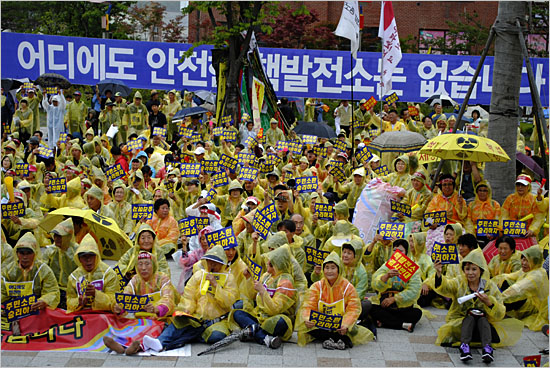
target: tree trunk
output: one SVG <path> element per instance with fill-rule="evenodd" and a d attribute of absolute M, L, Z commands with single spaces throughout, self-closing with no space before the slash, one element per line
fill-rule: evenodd
<path fill-rule="evenodd" d="M 518 16 L 522 22 L 527 11 L 527 2 L 504 1 L 499 3 L 497 19 L 495 23 L 496 34 L 492 92 L 490 110 L 488 137 L 501 145 L 511 159 L 505 163 L 487 163 L 485 171 L 485 178 L 492 186 L 494 199 L 502 204 L 506 197 L 515 190 L 515 179 L 517 132 L 519 117 L 519 96 L 521 81 L 523 60 L 517 30 L 515 23 Z"/>

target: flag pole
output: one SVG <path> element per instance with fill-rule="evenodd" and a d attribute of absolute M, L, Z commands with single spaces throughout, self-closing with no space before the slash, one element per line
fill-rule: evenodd
<path fill-rule="evenodd" d="M 352 157 L 354 157 L 355 148 L 354 137 L 354 113 L 353 92 L 353 87 L 354 83 L 353 78 L 353 50 L 351 50 L 351 41 L 350 44 L 350 69 L 351 79 L 350 77 L 351 83 L 351 109 L 352 107 L 351 116 L 352 114 L 351 121 L 351 127 L 350 132 L 351 136 L 350 138 L 352 145 Z"/>
<path fill-rule="evenodd" d="M 380 112 L 380 134 L 384 133 L 383 127 L 384 125 L 382 120 L 383 116 L 383 103 L 382 99 L 383 95 L 383 89 L 382 85 L 383 81 L 384 61 L 383 53 L 384 43 L 384 35 L 382 32 L 381 45 L 381 63 L 380 80 L 379 84 L 380 90 L 379 90 Z M 381 4 L 381 24 L 383 28 L 384 26 L 384 1 L 382 1 Z"/>

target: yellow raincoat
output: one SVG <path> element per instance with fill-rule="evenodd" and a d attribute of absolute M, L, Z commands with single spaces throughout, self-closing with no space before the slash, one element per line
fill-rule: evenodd
<path fill-rule="evenodd" d="M 131 213 L 132 205 L 123 199 L 122 201 L 118 202 L 114 199 L 114 193 L 117 188 L 123 188 L 126 198 L 126 194 L 128 190 L 122 181 L 117 181 L 113 186 L 113 199 L 110 203 L 106 205 L 107 207 L 114 215 L 113 219 L 116 221 L 119 227 L 124 233 L 129 234 L 131 233 L 134 226 L 134 222 L 131 218 Z"/>
<path fill-rule="evenodd" d="M 418 191 L 412 187 L 406 192 L 405 196 L 401 202 L 407 204 L 412 207 L 418 204 L 418 206 L 415 210 L 411 211 L 411 217 L 403 217 L 403 222 L 421 221 L 429 203 L 433 197 L 433 193 L 429 191 L 425 184 L 422 188 L 420 191 Z M 426 182 L 421 180 L 423 179 L 416 176 L 412 176 L 410 177 L 419 180 L 424 184 Z"/>
<path fill-rule="evenodd" d="M 85 291 L 85 285 L 91 283 L 96 288 L 95 295 L 92 301 L 87 303 L 84 309 L 99 310 L 110 311 L 115 301 L 115 293 L 119 291 L 119 284 L 117 276 L 114 270 L 105 263 L 101 261 L 101 257 L 95 239 L 88 233 L 82 240 L 74 255 L 74 259 L 78 267 L 69 277 L 69 283 L 67 286 L 67 313 L 69 313 L 83 309 L 79 302 L 79 298 Z M 94 268 L 91 272 L 87 272 L 83 267 L 77 254 L 91 252 L 96 253 L 96 263 Z"/>
<path fill-rule="evenodd" d="M 501 220 L 519 220 L 528 215 L 533 213 L 534 218 L 527 220 L 527 229 L 532 231 L 537 234 L 544 221 L 545 214 L 539 212 L 535 195 L 530 193 L 531 189 L 530 183 L 528 186 L 528 193 L 520 197 L 516 191 L 508 196 L 505 200 L 501 208 Z"/>
<path fill-rule="evenodd" d="M 468 215 L 466 221 L 465 228 L 468 233 L 477 234 L 477 220 L 484 219 L 488 220 L 493 219 L 500 219 L 501 215 L 501 208 L 499 203 L 492 199 L 492 189 L 489 183 L 485 181 L 482 181 L 476 185 L 475 190 L 476 193 L 474 201 L 470 202 L 468 206 Z M 477 190 L 479 186 L 485 186 L 489 189 L 487 201 L 483 201 L 479 200 Z"/>
<path fill-rule="evenodd" d="M 503 261 L 499 255 L 494 256 L 488 264 L 488 268 L 493 279 L 496 276 L 507 274 L 514 273 L 521 270 L 521 253 L 514 251 L 510 258 Z M 493 280 L 498 284 L 499 288 L 504 280 L 505 279 L 501 279 L 500 282 L 495 279 Z"/>
<path fill-rule="evenodd" d="M 139 243 L 139 237 L 144 231 L 148 231 L 152 233 L 154 238 L 153 248 L 148 252 L 152 253 L 156 261 L 156 266 L 158 270 L 169 277 L 171 276 L 170 269 L 165 256 L 159 247 L 157 236 L 149 224 L 141 224 L 136 233 L 136 237 L 134 239 L 134 246 L 125 253 L 120 259 L 117 264 L 122 275 L 128 276 L 133 276 L 139 253 L 141 251 Z"/>
<path fill-rule="evenodd" d="M 56 276 L 60 290 L 66 290 L 67 288 L 69 275 L 78 267 L 74 260 L 74 255 L 78 245 L 75 241 L 73 223 L 71 218 L 70 218 L 59 223 L 51 232 L 62 236 L 62 244 L 60 248 L 54 244 L 46 247 L 43 251 L 42 258 L 52 270 Z"/>
<path fill-rule="evenodd" d="M 323 262 L 323 268 L 326 263 L 333 262 L 338 266 L 339 271 L 339 275 L 331 287 L 327 279 L 323 276 L 321 280 L 314 283 L 309 289 L 305 299 L 297 315 L 296 326 L 298 333 L 298 345 L 303 346 L 314 339 L 308 332 L 316 328 L 308 329 L 303 321 L 309 320 L 311 310 L 334 315 L 340 315 L 343 317 L 341 326 L 348 328 L 347 336 L 350 338 L 354 345 L 363 344 L 373 340 L 374 336 L 371 331 L 364 327 L 356 324 L 358 318 L 361 312 L 361 302 L 353 285 L 343 277 L 343 267 L 340 256 L 336 252 L 332 252 Z"/>
<path fill-rule="evenodd" d="M 29 248 L 34 251 L 35 257 L 32 265 L 29 270 L 24 270 L 20 267 L 17 255 L 13 262 L 2 268 L 1 293 L 1 299 L 4 303 L 14 297 L 16 297 L 33 294 L 40 300 L 44 301 L 50 309 L 55 309 L 60 301 L 60 293 L 58 284 L 54 274 L 48 265 L 39 260 L 40 256 L 40 252 L 37 241 L 32 233 L 25 233 L 19 240 L 14 248 L 15 252 L 20 248 Z M 15 286 L 23 288 L 20 293 Z"/>
<path fill-rule="evenodd" d="M 83 209 L 88 206 L 87 205 L 81 196 L 81 181 L 80 177 L 76 177 L 67 183 L 67 193 L 65 193 L 60 196 L 57 194 L 43 194 L 40 201 L 44 207 L 49 208 L 54 208 L 56 209 L 64 207 L 71 207 Z"/>
<path fill-rule="evenodd" d="M 156 238 L 159 247 L 159 251 L 165 253 L 163 254 L 169 253 L 172 249 L 176 251 L 178 239 L 180 235 L 178 224 L 173 216 L 169 215 L 164 219 L 160 219 L 155 212 L 152 219 L 145 222 L 153 229 L 156 234 Z"/>
<path fill-rule="evenodd" d="M 392 168 L 393 172 L 385 176 L 381 177 L 382 180 L 392 185 L 393 186 L 397 186 L 402 188 L 408 190 L 412 188 L 411 177 L 409 173 L 409 156 L 405 154 L 400 156 L 393 160 L 392 164 Z M 396 165 L 398 160 L 404 161 L 405 165 L 405 170 L 401 173 L 397 173 Z"/>
<path fill-rule="evenodd" d="M 472 299 L 461 304 L 458 303 L 457 298 L 471 294 L 465 274 L 462 272 L 462 276 L 455 278 L 449 278 L 443 275 L 442 276 L 441 284 L 434 290 L 439 294 L 452 299 L 452 303 L 446 318 L 446 324 L 439 328 L 436 344 L 440 345 L 444 343 L 460 343 L 462 321 L 470 309 L 475 308 L 485 312 L 488 320 L 495 329 L 501 342 L 494 344 L 495 347 L 504 346 L 510 346 L 515 344 L 521 336 L 522 328 L 522 323 L 515 319 L 503 319 L 506 311 L 503 301 L 503 297 L 495 283 L 491 280 L 487 281 L 484 290 L 493 304 L 491 308 L 488 307 L 477 298 Z M 485 261 L 481 252 L 471 252 L 461 261 L 472 263 L 476 265 L 482 269 L 484 274 L 488 272 Z"/>
<path fill-rule="evenodd" d="M 545 271 L 542 267 L 543 260 L 542 253 L 538 245 L 534 245 L 520 253 L 528 260 L 530 269 L 527 273 L 522 270 L 504 276 L 507 282 L 516 282 L 502 293 L 503 301 L 509 303 L 525 300 L 525 303 L 517 310 L 508 312 L 509 315 L 522 320 L 527 327 L 533 331 L 540 331 L 543 325 L 548 323 L 548 307 L 549 285 L 548 277 Z"/>

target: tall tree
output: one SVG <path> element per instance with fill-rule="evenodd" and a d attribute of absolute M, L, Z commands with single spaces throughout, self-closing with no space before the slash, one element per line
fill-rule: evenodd
<path fill-rule="evenodd" d="M 499 143 L 511 159 L 505 163 L 487 163 L 485 171 L 485 178 L 490 182 L 493 189 L 493 199 L 502 203 L 508 194 L 514 191 L 515 185 L 515 161 L 517 138 L 517 130 L 519 119 L 519 100 L 523 60 L 516 24 L 518 17 L 523 23 L 527 10 L 527 2 L 504 1 L 499 3 L 497 19 L 495 25 L 497 35 L 495 43 L 495 53 L 493 71 L 493 81 L 490 110 L 488 137 Z"/>

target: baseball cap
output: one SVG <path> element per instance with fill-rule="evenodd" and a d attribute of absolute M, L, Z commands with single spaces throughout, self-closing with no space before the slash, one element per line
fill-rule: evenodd
<path fill-rule="evenodd" d="M 522 174 L 517 177 L 516 184 L 520 183 L 521 184 L 526 185 L 526 186 L 531 184 L 532 180 L 530 176 Z"/>
<path fill-rule="evenodd" d="M 194 152 L 195 155 L 200 155 L 205 153 L 206 152 L 204 148 L 202 147 L 197 147 Z"/>
<path fill-rule="evenodd" d="M 29 143 L 33 145 L 39 145 L 39 141 L 38 137 L 34 136 L 33 136 L 29 139 Z"/>
<path fill-rule="evenodd" d="M 115 97 L 122 96 L 121 92 L 116 92 L 115 95 Z"/>
<path fill-rule="evenodd" d="M 75 95 L 81 96 L 81 92 L 79 91 L 75 91 L 74 94 Z"/>

